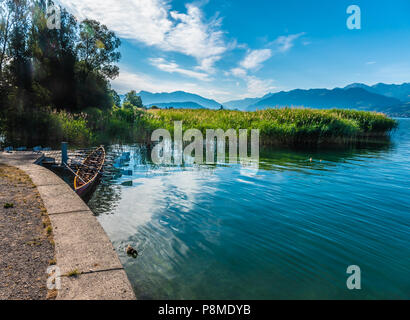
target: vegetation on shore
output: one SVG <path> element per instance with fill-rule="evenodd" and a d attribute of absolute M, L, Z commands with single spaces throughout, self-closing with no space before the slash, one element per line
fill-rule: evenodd
<path fill-rule="evenodd" d="M 153 127 L 166 129 L 173 133 L 173 121 L 183 121 L 183 129 L 196 128 L 205 134 L 207 129 L 221 129 L 226 130 L 231 128 L 236 129 L 260 129 L 260 144 L 284 144 L 291 145 L 309 143 L 317 144 L 324 143 L 348 143 L 370 138 L 386 136 L 392 130 L 397 127 L 397 122 L 380 113 L 350 110 L 333 109 L 327 110 L 292 108 L 282 108 L 278 109 L 269 109 L 252 112 L 247 112 L 224 110 L 151 110 L 147 122 Z"/>
<path fill-rule="evenodd" d="M 387 136 L 389 132 L 397 127 L 397 122 L 381 113 L 336 109 L 327 110 L 290 108 L 270 109 L 252 112 L 247 112 L 228 110 L 190 109 L 156 109 L 146 110 L 132 106 L 119 108 L 114 106 L 110 113 L 101 113 L 96 110 L 92 113 L 85 114 L 85 120 L 90 128 L 90 136 L 100 143 L 119 142 L 149 142 L 151 134 L 155 129 L 163 128 L 173 134 L 175 121 L 182 121 L 184 131 L 193 128 L 200 130 L 205 137 L 207 129 L 221 129 L 225 131 L 232 128 L 237 130 L 242 129 L 259 129 L 260 133 L 260 141 L 262 145 L 278 144 L 283 145 L 350 143 Z"/>
<path fill-rule="evenodd" d="M 287 145 L 347 143 L 353 143 L 388 136 L 389 132 L 397 127 L 397 122 L 381 113 L 336 109 L 325 110 L 284 108 L 247 112 L 228 110 L 188 109 L 159 109 L 145 110 L 134 106 L 126 107 L 113 106 L 111 110 L 104 112 L 97 108 L 90 108 L 79 114 L 72 114 L 65 111 L 58 111 L 43 112 L 37 116 L 42 117 L 43 129 L 37 138 L 36 142 L 54 146 L 58 146 L 61 141 L 68 141 L 71 146 L 84 147 L 104 143 L 149 142 L 153 130 L 161 128 L 166 129 L 172 134 L 174 130 L 174 121 L 182 121 L 184 131 L 191 128 L 199 129 L 205 135 L 207 129 L 249 129 L 260 129 L 260 141 L 262 145 Z M 23 143 L 24 135 L 29 133 L 24 131 L 19 132 Z M 33 134 L 30 139 L 34 138 Z"/>

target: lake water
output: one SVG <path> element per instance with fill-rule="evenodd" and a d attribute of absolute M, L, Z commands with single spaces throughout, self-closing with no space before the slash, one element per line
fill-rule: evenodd
<path fill-rule="evenodd" d="M 264 150 L 261 154 L 261 168 L 255 176 L 237 165 L 171 167 L 158 167 L 150 163 L 147 149 L 142 146 L 112 146 L 109 150 L 110 156 L 131 150 L 131 162 L 124 168 L 134 171 L 132 176 L 109 175 L 110 168 L 89 204 L 114 244 L 139 299 L 410 299 L 410 119 L 400 119 L 400 129 L 392 134 L 391 144 L 376 145 L 359 148 L 295 151 L 280 149 Z M 357 265 L 361 268 L 362 290 L 348 290 L 346 285 L 348 265 Z M 124 251 L 129 243 L 141 252 L 137 259 L 129 258 Z M 133 186 L 124 186 L 120 183 L 132 180 Z"/>

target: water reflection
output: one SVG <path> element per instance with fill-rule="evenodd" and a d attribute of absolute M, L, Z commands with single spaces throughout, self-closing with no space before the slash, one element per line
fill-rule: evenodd
<path fill-rule="evenodd" d="M 182 193 L 203 188 L 195 185 L 197 176 L 203 177 L 215 182 L 213 172 L 216 168 L 230 167 L 239 169 L 242 175 L 249 176 L 257 174 L 257 169 L 241 164 L 233 165 L 228 163 L 206 164 L 198 165 L 194 163 L 194 156 L 187 160 L 181 165 L 159 165 L 152 163 L 150 156 L 153 148 L 145 145 L 137 144 L 135 145 L 112 145 L 107 148 L 107 158 L 104 175 L 98 190 L 89 203 L 96 215 L 105 213 L 112 214 L 115 210 L 121 198 L 129 198 L 121 196 L 121 192 L 130 192 L 139 194 L 147 203 L 147 208 L 157 202 L 150 198 L 161 196 L 171 181 L 175 181 Z M 310 174 L 318 170 L 333 170 L 340 164 L 352 162 L 361 162 L 369 158 L 375 159 L 387 156 L 394 148 L 395 144 L 388 142 L 377 144 L 371 144 L 359 147 L 347 147 L 308 148 L 302 149 L 264 147 L 260 151 L 260 160 L 257 168 L 266 171 L 295 171 Z M 115 161 L 125 152 L 131 152 L 130 160 L 118 167 L 114 167 Z M 132 180 L 133 191 L 127 191 L 127 188 L 121 188 L 121 184 Z M 132 175 L 125 175 L 121 173 L 128 170 L 132 171 Z M 242 180 L 245 184 L 251 182 Z M 168 180 L 163 180 L 166 175 Z M 226 153 L 226 159 L 230 159 Z"/>
<path fill-rule="evenodd" d="M 264 170 L 296 170 L 300 169 L 317 170 L 325 170 L 334 168 L 337 164 L 344 163 L 351 161 L 382 157 L 387 155 L 395 149 L 395 144 L 387 140 L 385 143 L 371 144 L 359 146 L 354 146 L 318 148 L 293 149 L 287 148 L 263 148 L 261 151 L 259 167 Z"/>
<path fill-rule="evenodd" d="M 238 165 L 208 165 L 156 166 L 150 162 L 150 149 L 144 146 L 112 146 L 107 149 L 109 156 L 108 175 L 90 201 L 90 205 L 117 249 L 138 297 L 145 299 L 210 299 L 335 298 L 409 298 L 410 231 L 410 121 L 402 120 L 400 129 L 394 135 L 391 144 L 369 145 L 354 148 L 300 149 L 261 149 L 259 171 L 255 174 Z M 347 265 L 358 264 L 366 276 L 363 282 L 364 289 L 359 292 L 348 291 L 345 286 Z M 129 244 L 138 249 L 141 254 L 136 260 L 128 258 L 123 250 Z M 116 159 L 124 152 L 130 152 L 130 159 L 115 168 Z"/>

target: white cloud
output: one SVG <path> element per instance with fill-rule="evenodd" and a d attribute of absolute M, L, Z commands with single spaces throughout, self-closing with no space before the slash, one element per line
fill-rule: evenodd
<path fill-rule="evenodd" d="M 241 79 L 245 82 L 247 91 L 239 96 L 240 98 L 251 97 L 259 97 L 273 90 L 277 89 L 273 84 L 273 80 L 269 79 L 261 79 L 256 77 L 252 75 L 248 75 L 247 70 L 240 68 L 234 68 L 225 74 L 228 76 L 233 75 Z M 236 82 L 236 86 L 240 86 L 238 82 Z"/>
<path fill-rule="evenodd" d="M 247 71 L 241 68 L 232 68 L 234 69 L 230 69 L 232 70 L 230 71 L 232 75 L 239 77 L 245 77 L 247 75 Z"/>
<path fill-rule="evenodd" d="M 165 40 L 165 36 L 172 28 L 172 22 L 168 18 L 168 14 L 169 8 L 163 0 L 106 0 L 102 1 L 98 0 L 56 0 L 60 3 L 70 12 L 80 20 L 87 18 L 98 20 L 117 33 L 120 37 L 137 40 L 149 45 L 159 45 Z"/>
<path fill-rule="evenodd" d="M 162 58 L 152 58 L 148 60 L 150 61 L 150 63 L 157 68 L 163 71 L 171 73 L 177 73 L 203 81 L 208 81 L 210 80 L 208 76 L 208 74 L 181 68 L 179 65 L 174 62 L 169 62 Z"/>
<path fill-rule="evenodd" d="M 150 46 L 155 46 L 165 51 L 179 52 L 197 59 L 202 69 L 212 70 L 213 65 L 228 48 L 224 40 L 224 33 L 221 29 L 221 20 L 216 18 L 206 21 L 200 8 L 193 4 L 186 5 L 187 13 L 172 11 L 168 1 L 162 0 L 86 0 L 57 0 L 79 19 L 89 18 L 97 20 L 106 25 L 120 37 L 131 40 L 135 40 Z"/>
<path fill-rule="evenodd" d="M 263 62 L 269 59 L 272 55 L 272 51 L 269 49 L 262 49 L 258 50 L 253 50 L 249 52 L 245 58 L 240 64 L 243 68 L 248 69 L 256 69 L 260 67 Z"/>
<path fill-rule="evenodd" d="M 280 36 L 270 44 L 276 46 L 275 51 L 283 53 L 286 52 L 291 49 L 294 45 L 295 40 L 306 34 L 303 32 L 301 33 L 284 36 Z"/>
<path fill-rule="evenodd" d="M 215 68 L 213 67 L 215 62 L 221 59 L 221 57 L 219 56 L 215 56 L 207 58 L 206 58 L 202 60 L 200 65 L 196 67 L 197 70 L 201 70 L 206 72 L 209 73 L 215 73 Z"/>
<path fill-rule="evenodd" d="M 220 19 L 214 19 L 207 23 L 203 22 L 203 15 L 201 10 L 197 7 L 191 4 L 187 4 L 187 14 L 170 11 L 170 16 L 174 19 L 176 23 L 169 33 L 167 33 L 165 41 L 160 45 L 167 50 L 181 52 L 187 55 L 192 56 L 200 60 L 218 56 L 226 51 L 226 46 L 223 40 L 223 32 L 219 30 L 220 24 Z"/>
<path fill-rule="evenodd" d="M 281 36 L 272 42 L 267 45 L 273 48 L 272 49 L 264 48 L 266 49 L 249 50 L 245 58 L 240 62 L 240 66 L 246 70 L 256 70 L 260 68 L 263 62 L 267 61 L 269 59 L 275 54 L 279 52 L 283 53 L 289 51 L 294 45 L 294 43 L 297 39 L 305 34 L 303 31 L 302 33 L 294 34 L 293 35 Z M 234 69 L 230 70 L 234 72 Z"/>
<path fill-rule="evenodd" d="M 372 65 L 377 63 L 374 61 L 370 61 L 365 63 L 367 64 L 365 65 Z"/>
<path fill-rule="evenodd" d="M 255 97 L 259 97 L 271 91 L 276 89 L 276 88 L 273 84 L 273 80 L 267 79 L 260 79 L 254 76 L 247 76 L 245 80 L 247 85 L 247 93 L 243 96 L 246 97 L 250 96 Z"/>

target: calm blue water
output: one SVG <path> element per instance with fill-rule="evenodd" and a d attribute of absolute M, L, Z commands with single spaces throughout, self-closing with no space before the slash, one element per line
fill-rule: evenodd
<path fill-rule="evenodd" d="M 111 154 L 132 150 L 131 161 L 127 168 L 133 170 L 133 176 L 105 178 L 89 203 L 117 250 L 139 299 L 323 299 L 410 299 L 410 119 L 400 121 L 400 128 L 392 136 L 392 144 L 344 150 L 305 151 L 273 150 L 261 152 L 261 169 L 255 176 L 237 166 L 191 167 L 156 167 L 151 164 L 145 148 L 140 146 L 111 147 Z M 349 265 L 359 265 L 362 273 L 362 290 L 351 291 L 346 288 L 346 270 Z M 137 259 L 128 258 L 123 250 L 129 243 L 141 252 Z M 133 180 L 133 187 L 122 186 L 121 182 Z"/>

